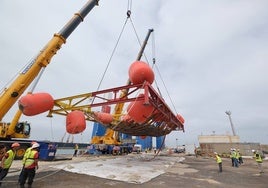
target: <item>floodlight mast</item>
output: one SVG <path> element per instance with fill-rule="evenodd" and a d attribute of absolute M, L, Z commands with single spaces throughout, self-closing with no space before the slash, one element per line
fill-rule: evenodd
<path fill-rule="evenodd" d="M 231 111 L 226 111 L 225 113 L 228 115 L 230 122 L 233 134 L 233 136 L 236 136 L 235 129 L 234 131 L 234 127 L 231 116 Z"/>

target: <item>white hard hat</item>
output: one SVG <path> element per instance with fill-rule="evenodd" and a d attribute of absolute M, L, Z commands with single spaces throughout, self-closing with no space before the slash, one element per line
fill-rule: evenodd
<path fill-rule="evenodd" d="M 33 148 L 31 149 L 37 148 L 41 146 L 37 143 L 34 143 L 31 148 Z"/>
<path fill-rule="evenodd" d="M 35 141 L 32 141 L 31 144 L 32 145 L 38 142 Z"/>
<path fill-rule="evenodd" d="M 217 152 L 214 152 L 214 154 L 217 154 Z"/>
<path fill-rule="evenodd" d="M 256 150 L 252 150 L 253 154 L 255 151 Z"/>

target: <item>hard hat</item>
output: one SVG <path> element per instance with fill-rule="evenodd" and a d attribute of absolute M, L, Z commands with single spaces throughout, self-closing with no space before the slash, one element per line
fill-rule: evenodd
<path fill-rule="evenodd" d="M 38 142 L 35 141 L 32 141 L 31 144 L 32 145 Z"/>
<path fill-rule="evenodd" d="M 217 152 L 214 152 L 214 154 L 217 154 Z"/>
<path fill-rule="evenodd" d="M 253 154 L 255 151 L 256 150 L 252 150 Z"/>
<path fill-rule="evenodd" d="M 34 143 L 31 148 L 33 148 L 31 149 L 37 148 L 41 146 L 37 143 Z"/>
<path fill-rule="evenodd" d="M 14 147 L 19 147 L 21 145 L 17 142 L 15 142 L 11 145 L 12 149 Z"/>

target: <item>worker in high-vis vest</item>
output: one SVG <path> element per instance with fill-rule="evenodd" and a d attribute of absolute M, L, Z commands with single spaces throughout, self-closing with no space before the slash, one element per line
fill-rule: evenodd
<path fill-rule="evenodd" d="M 18 183 L 20 183 L 23 173 L 24 169 L 24 165 L 27 155 L 28 152 L 31 151 L 33 144 L 38 143 L 36 141 L 32 141 L 31 143 L 31 147 L 27 148 L 25 152 L 22 160 L 23 168 L 22 168 L 19 176 Z"/>
<path fill-rule="evenodd" d="M 25 184 L 27 179 L 28 179 L 28 183 L 27 181 L 28 187 L 31 187 L 35 176 L 36 170 L 37 168 L 38 170 L 38 164 L 39 152 L 38 150 L 40 145 L 38 143 L 34 143 L 29 151 L 24 154 L 23 161 L 23 168 L 21 176 L 19 180 L 20 186 L 22 188 L 24 188 L 24 184 Z"/>
<path fill-rule="evenodd" d="M 6 176 L 7 175 L 10 168 L 16 155 L 16 153 L 17 149 L 21 146 L 20 145 L 18 142 L 14 142 L 11 146 L 11 150 L 10 148 L 4 155 L 1 161 L 0 174 L 0 187 L 2 182 L 2 181 Z"/>
<path fill-rule="evenodd" d="M 262 157 L 260 153 L 255 151 L 256 150 L 252 150 L 253 154 L 253 157 L 257 163 L 258 167 L 260 171 L 260 173 L 264 173 L 262 165 L 263 161 Z"/>
<path fill-rule="evenodd" d="M 217 152 L 214 152 L 215 158 L 216 161 L 219 167 L 219 171 L 221 174 L 222 170 L 222 160 L 220 156 L 219 156 Z"/>

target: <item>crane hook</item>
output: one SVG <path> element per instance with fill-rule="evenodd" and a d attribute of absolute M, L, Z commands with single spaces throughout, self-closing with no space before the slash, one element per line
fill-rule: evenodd
<path fill-rule="evenodd" d="M 129 18 L 131 14 L 131 11 L 129 9 L 127 12 L 127 17 Z"/>

